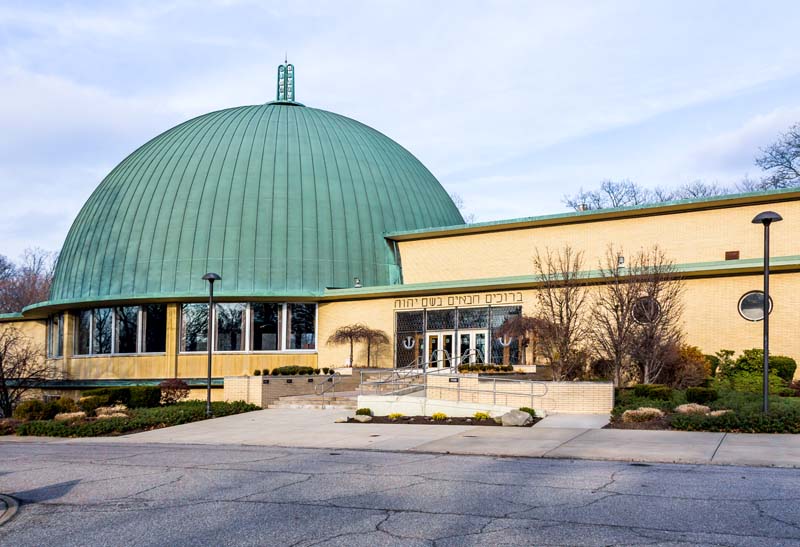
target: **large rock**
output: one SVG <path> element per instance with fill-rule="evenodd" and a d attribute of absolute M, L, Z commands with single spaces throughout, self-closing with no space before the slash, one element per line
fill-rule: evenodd
<path fill-rule="evenodd" d="M 518 410 L 511 410 L 501 416 L 501 422 L 503 426 L 512 426 L 521 427 L 530 425 L 533 421 L 533 419 L 529 413 Z"/>
<path fill-rule="evenodd" d="M 372 417 L 367 415 L 355 415 L 354 418 L 355 421 L 363 423 L 371 422 L 372 421 Z"/>

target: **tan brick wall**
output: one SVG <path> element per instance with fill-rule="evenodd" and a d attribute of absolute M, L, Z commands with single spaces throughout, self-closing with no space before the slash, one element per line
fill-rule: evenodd
<path fill-rule="evenodd" d="M 475 404 L 496 405 L 511 407 L 521 407 L 526 406 L 547 412 L 578 413 L 609 413 L 613 407 L 614 392 L 612 383 L 588 382 L 507 382 L 468 376 L 428 375 L 427 399 L 458 401 Z M 450 378 L 459 378 L 457 383 L 451 382 Z"/>
<path fill-rule="evenodd" d="M 761 211 L 771 209 L 781 214 L 785 220 L 772 226 L 772 256 L 800 255 L 800 245 L 794 234 L 800 233 L 800 201 L 795 201 L 673 214 L 511 230 L 399 242 L 405 283 L 420 283 L 528 275 L 533 274 L 532 258 L 537 248 L 560 249 L 567 245 L 584 252 L 586 269 L 596 269 L 610 243 L 631 255 L 641 248 L 657 244 L 677 263 L 691 263 L 724 260 L 725 251 L 739 250 L 741 259 L 761 257 L 763 252 L 763 230 L 750 222 Z"/>
<path fill-rule="evenodd" d="M 375 299 L 367 300 L 319 303 L 318 314 L 319 323 L 318 332 L 319 341 L 318 345 L 319 367 L 344 367 L 349 357 L 349 345 L 331 345 L 326 342 L 336 329 L 342 326 L 361 323 L 371 328 L 383 330 L 389 337 L 393 338 L 394 326 L 393 299 Z M 380 351 L 373 350 L 373 356 L 372 367 L 390 368 L 394 366 L 393 343 L 381 346 Z M 362 343 L 354 345 L 354 361 L 357 366 L 367 366 L 366 345 Z"/>
<path fill-rule="evenodd" d="M 270 382 L 265 385 L 263 376 L 248 376 L 244 377 L 224 377 L 224 400 L 229 401 L 241 400 L 264 407 L 285 396 L 314 394 L 318 384 L 324 381 L 323 376 L 316 376 L 270 377 L 266 379 Z M 357 378 L 344 377 L 337 381 L 336 391 L 355 390 L 358 383 Z"/>

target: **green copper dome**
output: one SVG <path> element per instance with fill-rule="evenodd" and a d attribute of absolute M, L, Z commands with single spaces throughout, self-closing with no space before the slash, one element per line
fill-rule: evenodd
<path fill-rule="evenodd" d="M 365 286 L 399 283 L 399 268 L 383 233 L 464 223 L 456 207 L 434 176 L 409 152 L 379 132 L 349 118 L 287 101 L 228 109 L 197 117 L 161 134 L 131 154 L 104 179 L 81 210 L 71 228 L 60 255 L 51 292 L 50 303 L 204 296 L 208 289 L 201 276 L 210 271 L 222 275 L 214 290 L 223 296 L 310 297 L 321 294 L 326 287 L 350 287 L 357 276 Z"/>

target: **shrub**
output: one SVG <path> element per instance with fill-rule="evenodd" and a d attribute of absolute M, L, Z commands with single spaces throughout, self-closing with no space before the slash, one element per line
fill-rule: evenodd
<path fill-rule="evenodd" d="M 160 402 L 167 405 L 175 403 L 182 399 L 184 399 L 189 396 L 190 390 L 189 386 L 185 381 L 175 378 L 162 381 L 159 385 L 160 389 Z M 257 369 L 255 372 L 259 372 Z"/>
<path fill-rule="evenodd" d="M 675 388 L 681 389 L 693 386 L 700 386 L 711 374 L 711 364 L 703 353 L 696 346 L 682 345 L 679 350 L 677 360 L 671 373 L 670 384 Z"/>
<path fill-rule="evenodd" d="M 130 388 L 130 399 L 126 406 L 133 408 L 151 408 L 160 406 L 162 393 L 160 386 L 135 386 Z"/>
<path fill-rule="evenodd" d="M 763 389 L 763 372 L 738 371 L 730 375 L 728 379 L 729 385 L 732 390 L 740 392 L 757 393 L 761 393 Z M 770 393 L 777 394 L 786 388 L 786 383 L 779 376 L 769 373 L 769 385 Z"/>
<path fill-rule="evenodd" d="M 520 407 L 519 409 L 520 411 L 528 413 L 532 418 L 536 418 L 536 412 L 533 408 L 527 407 Z"/>
<path fill-rule="evenodd" d="M 82 391 L 82 397 L 95 397 L 93 396 L 106 397 L 108 403 L 118 403 L 128 405 L 130 404 L 131 391 L 131 387 L 104 387 L 102 388 L 96 388 Z"/>
<path fill-rule="evenodd" d="M 97 408 L 108 405 L 110 401 L 108 396 L 100 395 L 82 397 L 78 402 L 78 407 L 88 415 L 92 416 Z"/>
<path fill-rule="evenodd" d="M 356 415 L 374 416 L 370 408 L 360 408 L 356 410 Z"/>
<path fill-rule="evenodd" d="M 21 424 L 16 429 L 17 435 L 40 435 L 64 437 L 84 437 L 119 434 L 129 432 L 183 424 L 205 419 L 205 401 L 187 401 L 164 407 L 131 409 L 129 417 L 111 417 L 99 420 L 66 422 L 60 421 L 33 421 Z M 212 402 L 212 411 L 214 416 L 219 417 L 260 409 L 260 407 L 240 401 L 234 402 Z"/>
<path fill-rule="evenodd" d="M 261 375 L 261 371 L 260 369 L 256 369 L 253 374 L 255 375 L 253 376 L 259 376 Z"/>
<path fill-rule="evenodd" d="M 484 412 L 477 412 L 473 415 L 473 419 L 481 421 L 490 419 L 490 415 L 488 413 Z"/>
<path fill-rule="evenodd" d="M 17 405 L 13 412 L 13 416 L 15 419 L 27 421 L 32 420 L 40 420 L 44 419 L 45 405 L 43 401 L 35 399 L 27 400 L 22 402 Z"/>
<path fill-rule="evenodd" d="M 678 414 L 671 416 L 670 425 L 675 429 L 690 431 L 737 432 L 748 433 L 800 433 L 800 409 L 796 408 L 772 409 L 768 415 L 757 410 L 745 412 L 730 412 L 714 415 L 690 415 Z"/>
<path fill-rule="evenodd" d="M 719 367 L 721 362 L 719 357 L 715 355 L 705 354 L 704 356 L 710 365 L 710 374 L 712 377 L 716 376 Z"/>
<path fill-rule="evenodd" d="M 447 419 L 447 415 L 441 412 L 437 412 L 432 414 L 431 418 L 435 421 L 443 421 Z"/>
<path fill-rule="evenodd" d="M 72 421 L 86 418 L 86 413 L 82 411 L 76 411 L 78 412 L 60 413 L 54 416 L 54 421 Z"/>
<path fill-rule="evenodd" d="M 388 418 L 392 420 L 396 420 L 402 418 L 404 415 L 401 413 L 392 413 L 388 415 Z"/>
<path fill-rule="evenodd" d="M 314 374 L 319 375 L 321 373 L 321 369 L 317 368 L 314 369 Z"/>
<path fill-rule="evenodd" d="M 293 376 L 294 375 L 310 375 L 314 374 L 314 368 L 312 367 L 290 365 L 292 366 L 288 366 L 278 367 L 273 369 L 271 374 L 276 376 L 279 375 Z"/>
<path fill-rule="evenodd" d="M 672 389 L 668 386 L 660 384 L 638 384 L 632 387 L 635 397 L 663 400 L 670 400 L 672 396 Z"/>
<path fill-rule="evenodd" d="M 686 391 L 686 398 L 688 402 L 692 403 L 705 404 L 714 401 L 718 398 L 718 393 L 716 389 L 707 387 L 689 387 Z"/>
<path fill-rule="evenodd" d="M 322 371 L 324 375 L 329 375 L 331 370 L 329 367 L 324 367 L 323 366 Z"/>
<path fill-rule="evenodd" d="M 664 413 L 661 409 L 646 407 L 642 407 L 637 409 L 626 410 L 622 415 L 622 421 L 627 423 L 636 422 L 645 422 L 664 417 Z"/>
<path fill-rule="evenodd" d="M 695 403 L 688 403 L 680 405 L 675 408 L 675 412 L 682 414 L 708 414 L 710 411 L 710 407 Z"/>
<path fill-rule="evenodd" d="M 743 371 L 763 374 L 763 350 L 755 348 L 743 351 L 741 356 L 734 363 L 732 372 L 736 374 Z M 786 382 L 791 382 L 797 367 L 796 361 L 791 357 L 776 355 L 770 355 L 769 360 L 770 373 L 774 373 Z"/>

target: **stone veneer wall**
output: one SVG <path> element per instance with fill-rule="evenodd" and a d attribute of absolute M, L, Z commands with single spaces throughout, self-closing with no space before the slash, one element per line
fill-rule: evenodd
<path fill-rule="evenodd" d="M 612 382 L 517 382 L 496 380 L 497 394 L 493 392 L 494 379 L 465 375 L 440 375 L 430 374 L 427 381 L 427 399 L 512 407 L 516 408 L 526 406 L 549 413 L 608 413 L 612 410 L 614 402 L 614 390 Z"/>
<path fill-rule="evenodd" d="M 224 377 L 224 401 L 230 401 L 243 400 L 249 403 L 258 405 L 265 408 L 282 396 L 305 395 L 314 394 L 316 386 L 323 380 L 324 376 L 309 376 L 300 375 L 288 377 L 240 376 Z M 341 378 L 337 377 L 336 392 L 353 390 L 358 384 L 358 378 L 345 376 Z M 269 383 L 264 383 L 265 379 Z"/>

